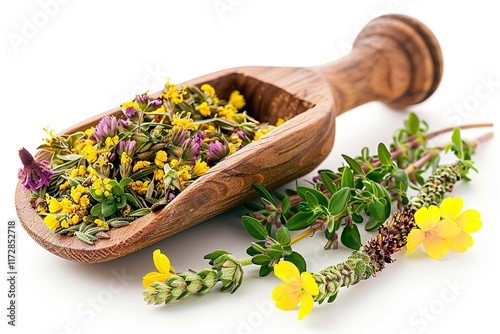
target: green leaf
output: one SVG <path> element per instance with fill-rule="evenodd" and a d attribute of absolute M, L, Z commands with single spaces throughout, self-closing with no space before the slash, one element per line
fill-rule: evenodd
<path fill-rule="evenodd" d="M 121 196 L 116 199 L 116 205 L 117 209 L 121 209 L 125 207 L 127 203 L 127 198 L 125 196 Z"/>
<path fill-rule="evenodd" d="M 249 235 L 258 240 L 264 240 L 268 235 L 268 233 L 265 227 L 256 219 L 252 217 L 248 216 L 243 216 L 242 218 L 242 222 L 243 226 Z"/>
<path fill-rule="evenodd" d="M 372 218 L 380 222 L 385 220 L 385 208 L 384 204 L 379 201 L 375 201 L 375 202 L 369 204 L 368 206 L 368 210 Z"/>
<path fill-rule="evenodd" d="M 281 226 L 276 232 L 276 238 L 280 245 L 285 246 L 290 244 L 291 241 L 291 237 L 288 228 L 284 226 Z"/>
<path fill-rule="evenodd" d="M 370 218 L 366 224 L 365 225 L 365 230 L 369 232 L 377 230 L 383 223 L 383 222 L 375 220 L 376 219 Z"/>
<path fill-rule="evenodd" d="M 277 244 L 272 244 L 274 245 L 269 246 L 266 251 L 267 255 L 274 259 L 280 259 L 283 253 L 283 250 L 281 246 Z"/>
<path fill-rule="evenodd" d="M 253 242 L 251 246 L 247 248 L 246 252 L 248 255 L 253 256 L 259 254 L 263 254 L 263 250 L 265 249 L 265 241 L 260 241 L 256 242 Z"/>
<path fill-rule="evenodd" d="M 329 177 L 327 173 L 324 172 L 320 173 L 320 174 L 322 181 L 326 188 L 329 193 L 332 194 L 336 192 L 337 187 L 333 182 L 331 178 Z"/>
<path fill-rule="evenodd" d="M 309 225 L 308 220 L 315 214 L 311 211 L 305 212 L 303 212 L 302 211 L 297 213 L 290 218 L 286 224 L 286 226 L 290 231 L 294 231 L 301 230 L 308 227 Z"/>
<path fill-rule="evenodd" d="M 114 214 L 118 209 L 116 203 L 117 202 L 111 201 L 113 202 L 109 202 L 105 201 L 107 202 L 102 203 L 102 214 L 104 217 L 108 217 Z"/>
<path fill-rule="evenodd" d="M 124 189 L 120 186 L 118 185 L 114 187 L 113 186 L 112 191 L 113 195 L 118 196 L 122 196 L 124 193 Z"/>
<path fill-rule="evenodd" d="M 359 250 L 362 244 L 361 243 L 361 239 L 359 231 L 357 225 L 346 225 L 343 230 L 341 236 L 341 241 L 345 246 L 354 250 Z"/>
<path fill-rule="evenodd" d="M 350 190 L 352 190 L 348 187 L 344 187 L 331 196 L 329 204 L 328 209 L 331 215 L 336 216 L 342 213 L 346 207 L 348 202 L 350 198 Z"/>
<path fill-rule="evenodd" d="M 318 200 L 310 191 L 306 191 L 305 195 L 305 199 L 310 208 L 317 208 L 319 204 Z"/>
<path fill-rule="evenodd" d="M 308 187 L 299 186 L 298 188 L 297 186 L 297 192 L 300 197 L 305 201 L 308 203 L 311 208 L 317 207 L 319 203 L 320 204 L 326 206 L 328 205 L 328 198 L 320 191 L 316 189 Z M 315 201 L 312 197 L 311 196 L 315 197 Z M 313 204 L 316 203 L 316 205 L 310 205 Z M 309 199 L 308 201 L 308 197 L 309 195 Z"/>
<path fill-rule="evenodd" d="M 268 265 L 272 260 L 273 259 L 269 256 L 264 254 L 261 254 L 257 255 L 252 258 L 252 263 L 258 265 Z"/>
<path fill-rule="evenodd" d="M 393 176 L 397 187 L 406 193 L 407 190 L 409 185 L 409 179 L 407 173 L 402 169 L 398 169 L 394 176 Z"/>
<path fill-rule="evenodd" d="M 463 142 L 462 144 L 460 129 L 457 127 L 456 127 L 453 132 L 452 137 L 452 141 L 454 146 L 456 150 L 456 154 L 459 159 L 462 160 L 464 159 L 464 155 Z"/>
<path fill-rule="evenodd" d="M 90 214 L 95 217 L 99 217 L 102 216 L 102 207 L 103 203 L 98 203 L 92 207 L 90 211 Z"/>
<path fill-rule="evenodd" d="M 379 161 L 383 164 L 381 165 L 391 166 L 393 162 L 392 159 L 392 157 L 389 151 L 386 146 L 382 143 L 379 143 L 378 148 L 378 155 Z"/>
<path fill-rule="evenodd" d="M 127 200 L 127 202 L 135 207 L 139 207 L 139 205 L 137 201 L 134 196 L 129 193 L 124 193 L 124 196 Z"/>
<path fill-rule="evenodd" d="M 217 249 L 210 253 L 205 255 L 204 258 L 204 259 L 208 259 L 210 260 L 209 264 L 212 265 L 213 265 L 215 260 L 221 256 L 227 254 L 231 254 L 231 253 L 221 249 Z"/>
<path fill-rule="evenodd" d="M 293 251 L 292 254 L 288 255 L 285 256 L 284 259 L 285 260 L 292 262 L 298 268 L 300 273 L 305 272 L 307 269 L 306 260 L 302 257 L 303 256 L 295 251 Z"/>
<path fill-rule="evenodd" d="M 128 177 L 121 179 L 119 183 L 119 186 L 124 188 L 125 187 L 131 182 L 133 181 L 133 179 L 129 177 Z"/>
<path fill-rule="evenodd" d="M 288 211 L 290 207 L 291 201 L 290 197 L 286 196 L 282 201 L 281 206 L 282 210 L 282 214 L 285 215 Z"/>
<path fill-rule="evenodd" d="M 266 199 L 272 203 L 275 204 L 274 198 L 272 196 L 265 188 L 258 184 L 254 184 L 252 185 L 255 191 L 262 197 Z"/>
<path fill-rule="evenodd" d="M 270 267 L 267 265 L 262 265 L 259 270 L 259 276 L 262 277 L 268 276 L 271 272 L 273 272 L 274 267 Z"/>
<path fill-rule="evenodd" d="M 346 161 L 354 172 L 357 174 L 363 175 L 364 173 L 361 167 L 357 161 L 346 155 L 342 154 L 342 156 Z"/>
<path fill-rule="evenodd" d="M 342 173 L 341 186 L 342 187 L 347 187 L 354 188 L 354 177 L 352 172 L 350 168 L 346 167 L 345 166 Z"/>
<path fill-rule="evenodd" d="M 418 131 L 420 126 L 420 122 L 417 116 L 412 112 L 411 112 L 406 123 L 409 134 L 412 135 L 416 134 Z"/>

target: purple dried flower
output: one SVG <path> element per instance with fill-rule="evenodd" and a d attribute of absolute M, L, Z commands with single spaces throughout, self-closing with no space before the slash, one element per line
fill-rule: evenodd
<path fill-rule="evenodd" d="M 215 142 L 211 143 L 208 144 L 209 148 L 209 153 L 208 151 L 207 158 L 212 162 L 218 161 L 220 160 L 229 154 L 229 148 L 227 144 L 224 144 L 217 140 Z"/>
<path fill-rule="evenodd" d="M 184 161 L 189 161 L 192 166 L 194 166 L 200 154 L 201 150 L 201 145 L 195 141 L 197 139 L 189 138 L 183 143 L 182 148 L 183 152 L 182 157 Z"/>
<path fill-rule="evenodd" d="M 239 139 L 244 140 L 246 137 L 245 133 L 242 131 L 240 130 L 236 132 L 237 135 Z"/>
<path fill-rule="evenodd" d="M 150 100 L 150 105 L 152 105 L 156 109 L 162 106 L 163 104 L 163 103 L 162 99 L 156 99 L 151 101 Z"/>
<path fill-rule="evenodd" d="M 118 126 L 122 129 L 128 129 L 129 127 L 132 123 L 129 119 L 119 119 L 118 122 Z"/>
<path fill-rule="evenodd" d="M 117 152 L 120 157 L 124 152 L 128 155 L 126 156 L 132 157 L 134 153 L 136 145 L 137 144 L 135 140 L 131 140 L 127 139 L 119 142 L 118 145 Z"/>
<path fill-rule="evenodd" d="M 137 112 L 135 108 L 133 107 L 127 107 L 125 110 L 125 115 L 129 118 L 131 118 L 136 115 Z"/>
<path fill-rule="evenodd" d="M 137 95 L 135 100 L 137 101 L 135 102 L 146 105 L 150 102 L 150 99 L 148 95 L 147 94 L 143 94 L 141 95 Z"/>
<path fill-rule="evenodd" d="M 105 141 L 107 137 L 114 137 L 117 133 L 117 124 L 118 122 L 115 116 L 111 116 L 107 115 L 100 120 L 95 129 L 92 135 L 93 135 L 96 140 L 101 141 Z"/>
<path fill-rule="evenodd" d="M 24 168 L 18 170 L 18 177 L 25 190 L 36 190 L 45 185 L 49 185 L 50 179 L 54 173 L 49 169 L 45 166 L 49 163 L 47 161 L 37 162 L 29 152 L 24 148 L 19 149 L 19 155 Z"/>

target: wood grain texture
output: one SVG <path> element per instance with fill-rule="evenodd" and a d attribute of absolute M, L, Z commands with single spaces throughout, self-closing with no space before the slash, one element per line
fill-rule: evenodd
<path fill-rule="evenodd" d="M 378 18 L 370 22 L 357 38 L 350 54 L 339 60 L 325 65 L 309 68 L 267 67 L 244 67 L 229 69 L 203 76 L 184 83 L 190 85 L 212 84 L 220 97 L 228 97 L 232 90 L 237 89 L 245 96 L 247 112 L 261 121 L 275 122 L 281 116 L 289 121 L 222 161 L 197 180 L 160 211 L 141 217 L 128 226 L 111 230 L 109 239 L 100 239 L 93 246 L 85 244 L 76 238 L 58 235 L 48 230 L 42 220 L 31 206 L 28 193 L 23 191 L 19 183 L 16 192 L 16 210 L 22 225 L 32 238 L 52 253 L 69 260 L 90 263 L 104 262 L 126 255 L 191 227 L 248 200 L 256 195 L 251 185 L 257 183 L 267 188 L 275 188 L 313 171 L 329 154 L 333 146 L 335 135 L 335 117 L 345 112 L 369 101 L 381 101 L 397 108 L 421 102 L 431 95 L 438 86 L 442 72 L 442 58 L 438 43 L 432 34 L 424 25 L 412 18 L 399 15 L 392 15 Z M 67 129 L 64 133 L 83 130 L 95 124 L 106 114 L 122 115 L 118 108 L 97 115 Z M 37 152 L 35 159 L 40 160 L 50 158 L 49 152 Z"/>

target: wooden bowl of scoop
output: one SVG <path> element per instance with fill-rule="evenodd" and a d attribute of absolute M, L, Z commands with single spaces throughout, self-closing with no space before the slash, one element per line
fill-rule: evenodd
<path fill-rule="evenodd" d="M 199 86 L 205 83 L 211 84 L 221 97 L 227 97 L 235 88 L 245 95 L 247 112 L 260 121 L 274 123 L 279 117 L 289 120 L 263 137 L 224 159 L 183 191 L 171 202 L 160 210 L 143 216 L 127 226 L 110 230 L 110 239 L 100 239 L 92 246 L 75 238 L 57 234 L 48 229 L 42 219 L 30 204 L 30 195 L 18 184 L 15 195 L 17 213 L 22 226 L 37 243 L 54 254 L 73 261 L 89 263 L 103 262 L 124 256 L 191 227 L 232 208 L 256 196 L 251 184 L 257 183 L 268 189 L 279 187 L 312 171 L 329 155 L 334 143 L 336 117 L 343 113 L 367 102 L 380 101 L 394 108 L 401 108 L 422 102 L 436 90 L 442 75 L 442 56 L 438 42 L 429 29 L 417 20 L 403 15 L 387 15 L 375 19 L 368 23 L 355 40 L 352 50 L 348 55 L 336 61 L 324 65 L 306 68 L 294 67 L 242 67 L 227 69 L 191 80 L 182 84 Z M 84 130 L 96 124 L 105 115 L 121 116 L 121 110 L 117 108 L 97 115 L 67 129 L 64 133 Z M 50 153 L 41 150 L 34 156 L 37 161 L 50 160 Z"/>

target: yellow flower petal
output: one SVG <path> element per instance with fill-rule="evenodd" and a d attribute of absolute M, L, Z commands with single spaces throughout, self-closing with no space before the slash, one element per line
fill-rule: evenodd
<path fill-rule="evenodd" d="M 313 297 L 308 293 L 304 293 L 301 300 L 299 310 L 298 316 L 298 320 L 301 320 L 312 311 L 314 303 Z"/>
<path fill-rule="evenodd" d="M 433 230 L 433 232 L 437 233 L 439 236 L 445 239 L 448 239 L 456 236 L 461 232 L 461 228 L 457 225 L 457 223 L 452 220 L 448 219 L 442 219 L 436 226 Z"/>
<path fill-rule="evenodd" d="M 419 229 L 415 228 L 413 228 L 408 235 L 406 245 L 407 249 L 406 253 L 410 252 L 420 245 L 423 241 L 425 237 L 425 232 Z"/>
<path fill-rule="evenodd" d="M 278 285 L 273 289 L 272 294 L 272 298 L 275 302 L 277 307 L 282 310 L 291 310 L 295 308 L 299 303 L 301 299 L 302 294 L 299 286 L 295 286 L 290 284 L 283 283 Z"/>
<path fill-rule="evenodd" d="M 440 219 L 440 212 L 439 208 L 431 204 L 428 208 L 424 207 L 417 210 L 414 216 L 416 225 L 422 230 L 425 231 L 432 230 L 436 226 Z"/>
<path fill-rule="evenodd" d="M 301 287 L 304 291 L 304 292 L 313 296 L 315 296 L 319 294 L 319 290 L 318 285 L 315 280 L 311 273 L 307 272 L 304 272 L 300 274 L 301 280 Z"/>
<path fill-rule="evenodd" d="M 455 220 L 457 224 L 461 227 L 463 231 L 471 233 L 476 232 L 480 229 L 482 225 L 482 221 L 478 218 L 480 218 L 480 213 L 477 211 L 472 209 L 468 209 L 459 215 Z"/>
<path fill-rule="evenodd" d="M 463 207 L 464 202 L 463 201 L 460 197 L 450 198 L 452 197 L 446 197 L 442 202 L 440 206 L 440 213 L 442 218 L 454 220 L 456 219 Z"/>
<path fill-rule="evenodd" d="M 424 248 L 429 257 L 436 259 L 439 259 L 443 255 L 449 251 L 450 247 L 447 241 L 438 235 L 432 232 L 427 232 L 425 238 L 423 241 Z"/>
<path fill-rule="evenodd" d="M 470 247 L 473 245 L 473 240 L 471 236 L 466 232 L 462 231 L 459 235 L 453 238 L 449 239 L 449 242 L 452 249 L 457 252 L 464 252 Z"/>
<path fill-rule="evenodd" d="M 170 265 L 170 261 L 166 255 L 162 254 L 160 250 L 158 249 L 153 252 L 153 261 L 155 266 L 160 273 L 170 275 L 171 272 L 176 273 Z"/>
<path fill-rule="evenodd" d="M 171 276 L 168 274 L 163 274 L 156 272 L 150 272 L 143 277 L 143 281 L 142 282 L 144 287 L 148 289 L 153 289 L 150 285 L 154 282 L 164 282 Z"/>
<path fill-rule="evenodd" d="M 300 274 L 298 268 L 291 262 L 284 260 L 274 266 L 274 274 L 280 279 L 286 283 L 295 284 L 299 288 L 300 282 Z"/>

